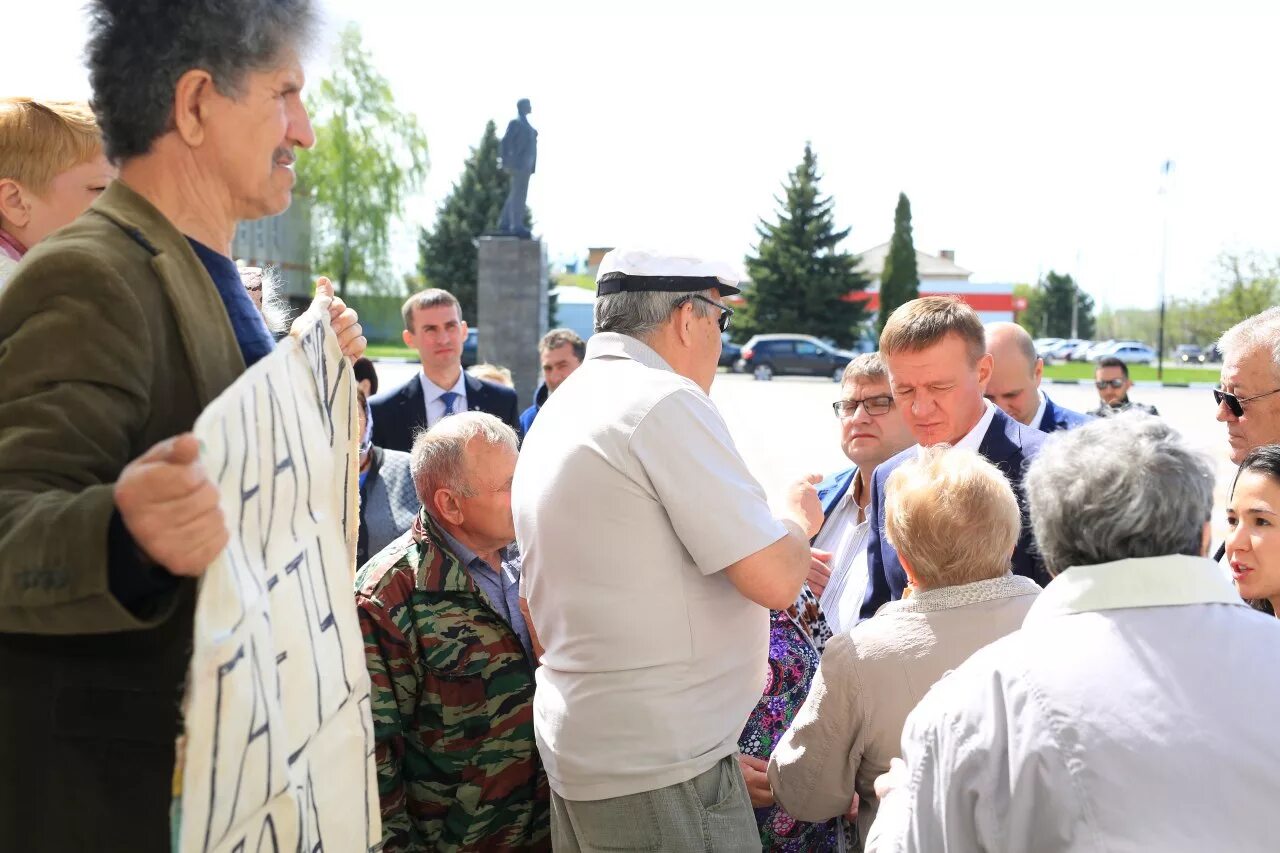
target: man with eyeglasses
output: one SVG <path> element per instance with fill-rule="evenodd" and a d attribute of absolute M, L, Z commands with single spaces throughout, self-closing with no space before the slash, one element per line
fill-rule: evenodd
<path fill-rule="evenodd" d="M 732 311 L 721 300 L 738 292 L 736 275 L 723 264 L 616 249 L 603 258 L 598 275 L 595 326 L 583 364 L 543 411 L 523 447 L 512 487 L 512 506 L 523 565 L 521 591 L 542 649 L 534 705 L 535 733 L 552 791 L 552 841 L 555 849 L 760 850 L 760 837 L 737 757 L 738 736 L 766 686 L 770 610 L 793 605 L 813 562 L 809 544 L 824 519 L 812 480 L 792 486 L 777 518 L 739 454 L 709 393 Z"/>
<path fill-rule="evenodd" d="M 1232 463 L 1239 465 L 1251 450 L 1259 446 L 1280 443 L 1280 307 L 1273 307 L 1234 326 L 1223 335 L 1218 345 L 1223 357 L 1220 388 L 1214 391 L 1218 422 L 1226 423 Z"/>
<path fill-rule="evenodd" d="M 1129 389 L 1133 387 L 1126 363 L 1116 357 L 1107 357 L 1100 360 L 1095 369 L 1095 383 L 1101 402 L 1090 414 L 1096 417 L 1107 417 L 1133 409 L 1152 415 L 1159 415 L 1155 406 L 1131 401 L 1128 396 Z"/>
<path fill-rule="evenodd" d="M 841 399 L 831 404 L 839 423 L 842 450 L 855 466 L 827 477 L 817 488 L 825 519 L 822 529 L 814 541 L 814 548 L 830 553 L 830 577 L 819 599 L 826 630 L 818 627 L 815 643 L 849 629 L 856 624 L 867 586 L 867 552 L 871 476 L 877 466 L 914 444 L 915 440 L 894 402 L 887 371 L 879 353 L 869 353 L 853 358 L 843 374 Z"/>

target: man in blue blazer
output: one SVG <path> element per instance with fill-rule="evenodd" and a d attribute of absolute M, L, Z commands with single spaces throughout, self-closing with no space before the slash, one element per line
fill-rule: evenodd
<path fill-rule="evenodd" d="M 400 387 L 373 398 L 370 402 L 373 426 L 372 439 L 374 445 L 387 449 L 409 451 L 417 430 L 436 424 L 443 417 L 465 411 L 481 411 L 494 415 L 520 433 L 519 411 L 516 392 L 510 388 L 470 376 L 461 367 L 462 347 L 467 335 L 467 323 L 462 320 L 459 303 L 449 292 L 438 289 L 429 289 L 413 295 L 403 304 L 404 343 L 419 352 L 422 371 Z"/>
<path fill-rule="evenodd" d="M 985 328 L 988 353 L 992 356 L 994 363 L 985 396 L 1014 420 L 1047 433 L 1074 428 L 1088 422 L 1091 417 L 1057 405 L 1041 390 L 1044 362 L 1036 353 L 1031 337 L 1020 325 L 1008 322 L 989 323 Z"/>
<path fill-rule="evenodd" d="M 815 548 L 831 553 L 830 576 L 824 589 L 813 591 L 820 595 L 821 608 L 831 632 L 839 633 L 856 625 L 867 585 L 867 548 L 869 525 L 870 482 L 875 468 L 913 444 L 914 439 L 893 399 L 887 371 L 878 352 L 855 357 L 844 371 L 840 398 L 832 407 L 840 425 L 841 447 L 854 466 L 830 476 L 816 487 L 824 516 L 824 523 L 813 543 Z"/>
<path fill-rule="evenodd" d="M 1011 483 L 1022 509 L 1022 530 L 1011 561 L 1012 570 L 1043 585 L 1050 579 L 1034 547 L 1023 496 L 1022 479 L 1026 464 L 1038 451 L 1045 434 L 1015 421 L 983 397 L 992 372 L 993 358 L 986 350 L 985 331 L 975 311 L 956 297 L 935 296 L 909 301 L 894 311 L 881 334 L 880 351 L 889 371 L 894 399 L 920 447 L 944 443 L 976 451 L 1000 470 Z M 860 617 L 869 619 L 885 602 L 900 598 L 908 582 L 895 550 L 884 536 L 885 483 L 896 468 L 920 452 L 913 446 L 877 468 L 872 478 L 870 500 L 871 515 L 867 556 L 869 579 Z"/>

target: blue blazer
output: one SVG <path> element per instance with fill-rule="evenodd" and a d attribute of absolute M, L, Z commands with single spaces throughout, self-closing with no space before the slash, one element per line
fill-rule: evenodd
<path fill-rule="evenodd" d="M 1039 430 L 1046 434 L 1061 430 L 1069 430 L 1081 426 L 1093 419 L 1089 416 L 1059 406 L 1046 396 L 1046 408 L 1044 416 L 1038 426 Z"/>
<path fill-rule="evenodd" d="M 1045 439 L 1045 434 L 1019 423 L 997 408 L 993 419 L 979 447 L 979 453 L 1001 471 L 1010 482 L 1018 499 L 1022 517 L 1022 528 L 1012 560 L 1013 573 L 1031 578 L 1043 587 L 1050 579 L 1034 546 L 1023 491 L 1023 475 L 1026 465 L 1036 454 Z M 908 581 L 895 550 L 884 535 L 884 512 L 885 484 L 889 476 L 903 463 L 916 457 L 917 451 L 914 445 L 877 467 L 872 478 L 869 507 L 871 522 L 868 537 L 868 587 L 859 619 L 869 618 L 887 601 L 900 599 Z"/>
<path fill-rule="evenodd" d="M 858 470 L 855 466 L 846 470 L 830 475 L 816 486 L 817 495 L 822 507 L 824 518 L 828 518 L 835 507 L 846 494 L 856 476 Z"/>
<path fill-rule="evenodd" d="M 415 374 L 408 382 L 398 388 L 375 397 L 370 402 L 372 421 L 372 441 L 375 446 L 393 450 L 410 451 L 415 433 L 426 426 L 426 404 L 420 378 Z M 499 418 L 521 435 L 517 397 L 513 389 L 464 374 L 467 410 L 487 412 Z"/>

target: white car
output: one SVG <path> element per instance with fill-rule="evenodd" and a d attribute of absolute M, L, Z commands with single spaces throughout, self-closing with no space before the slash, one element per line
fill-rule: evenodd
<path fill-rule="evenodd" d="M 1144 344 L 1136 342 L 1119 342 L 1100 355 L 1099 358 L 1108 357 L 1115 358 L 1127 364 L 1148 364 L 1152 366 L 1158 366 L 1158 357 L 1154 349 Z"/>
<path fill-rule="evenodd" d="M 1033 343 L 1037 356 L 1043 358 L 1049 358 L 1048 353 L 1062 343 L 1064 339 L 1058 338 L 1038 338 L 1033 341 Z"/>

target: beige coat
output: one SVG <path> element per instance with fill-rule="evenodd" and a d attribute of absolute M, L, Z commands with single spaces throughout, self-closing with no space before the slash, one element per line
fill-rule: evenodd
<path fill-rule="evenodd" d="M 906 717 L 932 685 L 982 647 L 1018 629 L 1041 588 L 1025 577 L 1011 576 L 923 592 L 886 606 L 875 617 L 827 641 L 818 673 L 802 708 L 772 754 L 767 774 L 777 801 L 797 820 L 818 821 L 846 813 L 856 791 L 861 801 L 858 817 L 861 838 L 866 838 L 878 806 L 873 787 L 875 778 L 888 770 L 892 758 L 900 755 L 900 739 Z"/>

